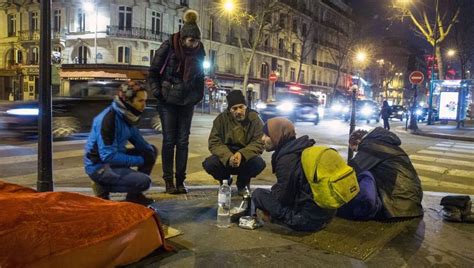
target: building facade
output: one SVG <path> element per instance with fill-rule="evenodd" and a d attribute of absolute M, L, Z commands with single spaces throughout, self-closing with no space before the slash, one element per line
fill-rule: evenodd
<path fill-rule="evenodd" d="M 242 89 L 244 69 L 243 54 L 234 34 L 242 31 L 226 18 L 218 15 L 212 7 L 220 2 L 213 0 L 157 0 L 151 1 L 105 0 L 97 2 L 70 0 L 53 0 L 51 13 L 53 78 L 53 94 L 65 96 L 81 96 L 87 93 L 88 82 L 129 79 L 144 79 L 155 51 L 171 34 L 178 31 L 183 24 L 182 15 L 190 7 L 201 13 L 199 22 L 208 59 L 212 64 L 213 78 L 221 89 Z M 277 32 L 269 32 L 258 47 L 250 67 L 249 80 L 254 86 L 254 98 L 263 100 L 272 97 L 275 90 L 287 90 L 294 84 L 320 95 L 323 102 L 333 93 L 334 88 L 345 91 L 351 66 L 342 66 L 338 84 L 334 86 L 338 69 L 329 52 L 338 49 L 338 40 L 348 36 L 347 32 L 355 26 L 351 18 L 351 9 L 345 0 L 282 0 L 280 4 L 284 12 L 272 14 L 271 20 L 282 28 Z M 38 96 L 40 17 L 38 1 L 3 0 L 0 4 L 0 34 L 0 99 L 31 100 Z M 296 34 L 307 31 L 305 55 L 301 56 L 302 41 Z M 267 80 L 271 72 L 278 73 L 278 82 L 274 85 Z M 241 3 L 244 9 L 254 2 Z"/>

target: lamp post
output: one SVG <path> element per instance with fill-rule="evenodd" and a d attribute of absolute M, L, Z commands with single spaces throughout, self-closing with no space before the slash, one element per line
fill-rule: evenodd
<path fill-rule="evenodd" d="M 352 99 L 351 114 L 350 124 L 349 137 L 355 129 L 356 125 L 355 123 L 356 115 L 356 98 L 357 90 L 358 90 L 360 86 L 361 74 L 361 70 L 359 70 L 357 77 L 357 85 L 353 85 L 351 89 L 352 89 Z M 363 64 L 366 60 L 367 56 L 366 52 L 362 51 L 360 51 L 356 53 L 355 60 L 360 66 L 359 68 L 361 69 Z M 348 148 L 348 163 L 353 156 L 353 152 L 350 146 Z"/>
<path fill-rule="evenodd" d="M 97 34 L 98 28 L 97 30 L 98 20 L 98 7 L 97 7 L 91 2 L 85 2 L 83 5 L 84 10 L 90 14 L 91 13 L 94 11 L 95 11 L 95 23 L 94 42 L 94 56 L 95 64 L 97 64 Z"/>

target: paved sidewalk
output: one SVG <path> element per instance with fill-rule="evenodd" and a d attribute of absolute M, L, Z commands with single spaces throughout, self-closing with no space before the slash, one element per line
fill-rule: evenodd
<path fill-rule="evenodd" d="M 396 132 L 411 133 L 415 135 L 425 136 L 429 137 L 447 139 L 465 141 L 474 142 L 474 120 L 466 120 L 463 128 L 456 128 L 456 122 L 449 122 L 446 124 L 442 124 L 438 121 L 433 125 L 428 125 L 424 122 L 420 122 L 417 124 L 419 129 L 417 131 L 413 131 L 409 129 L 405 132 L 405 126 L 400 126 L 396 128 Z"/>

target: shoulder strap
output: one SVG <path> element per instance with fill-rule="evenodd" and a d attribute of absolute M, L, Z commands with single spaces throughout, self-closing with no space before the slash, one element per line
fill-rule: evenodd
<path fill-rule="evenodd" d="M 161 69 L 160 70 L 160 75 L 162 75 L 168 63 L 170 57 L 173 52 L 172 48 L 170 48 L 168 54 L 167 52 L 167 56 Z"/>

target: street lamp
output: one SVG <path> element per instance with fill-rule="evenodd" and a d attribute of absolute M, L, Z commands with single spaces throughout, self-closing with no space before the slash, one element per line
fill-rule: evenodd
<path fill-rule="evenodd" d="M 223 8 L 226 13 L 230 14 L 234 11 L 235 7 L 235 2 L 232 0 L 226 0 L 223 4 Z"/>
<path fill-rule="evenodd" d="M 365 51 L 361 50 L 357 52 L 356 53 L 355 58 L 355 62 L 358 66 L 359 64 L 359 69 L 357 77 L 357 85 L 354 85 L 351 87 L 352 91 L 352 100 L 351 113 L 350 124 L 349 137 L 355 129 L 356 123 L 355 125 L 356 111 L 356 93 L 360 86 L 361 75 L 360 73 L 364 63 L 366 62 L 367 58 L 367 54 Z M 348 162 L 353 156 L 353 152 L 349 145 L 348 150 Z"/>
<path fill-rule="evenodd" d="M 452 49 L 449 49 L 447 52 L 447 56 L 450 57 L 452 57 L 456 55 L 456 51 Z"/>
<path fill-rule="evenodd" d="M 97 36 L 98 12 L 98 7 L 97 7 L 91 2 L 84 2 L 83 7 L 86 12 L 90 14 L 95 11 L 95 26 L 94 45 L 94 56 L 95 64 L 97 64 Z"/>

